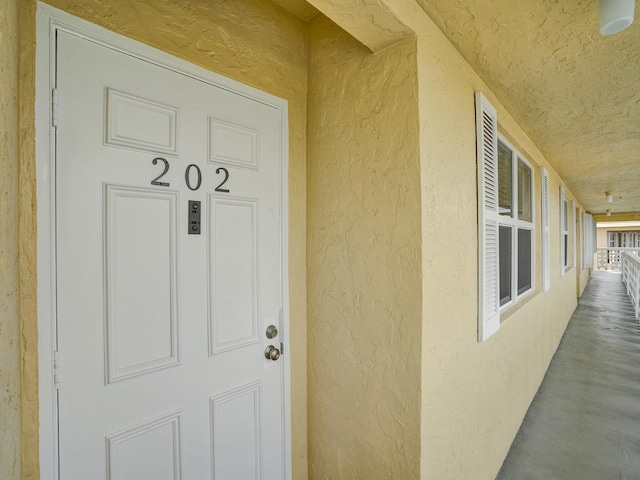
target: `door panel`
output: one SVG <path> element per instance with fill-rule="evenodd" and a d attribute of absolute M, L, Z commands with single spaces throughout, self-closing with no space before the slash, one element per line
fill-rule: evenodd
<path fill-rule="evenodd" d="M 264 332 L 282 308 L 281 249 L 281 110 L 243 96 L 64 32 L 58 32 L 57 77 L 59 104 L 56 157 L 57 317 L 59 364 L 62 375 L 59 391 L 60 479 L 282 479 L 284 474 L 283 361 L 265 359 L 266 345 L 279 345 L 280 338 L 267 339 Z M 200 233 L 195 233 L 192 201 L 200 202 Z"/>
<path fill-rule="evenodd" d="M 212 429 L 214 435 L 212 439 L 214 472 L 216 478 L 260 478 L 260 453 L 261 449 L 260 426 L 260 393 L 261 385 L 257 382 L 211 398 L 210 403 L 211 407 Z M 244 445 L 243 449 L 238 448 L 234 443 L 227 440 L 233 436 L 237 443 Z"/>
<path fill-rule="evenodd" d="M 106 93 L 106 122 L 105 143 L 110 145 L 126 147 L 171 155 L 177 155 L 177 126 L 178 108 L 150 101 L 146 99 L 107 88 Z"/>
<path fill-rule="evenodd" d="M 174 365 L 179 362 L 177 316 L 177 209 L 178 197 L 176 193 L 105 185 L 105 271 L 106 333 L 107 379 L 108 383 Z"/>
<path fill-rule="evenodd" d="M 180 417 L 178 413 L 173 413 L 125 430 L 116 434 L 107 436 L 107 474 L 109 478 L 121 480 L 138 480 L 146 478 L 176 480 L 181 479 L 180 456 Z M 154 462 L 149 462 L 149 458 L 154 458 Z"/>
<path fill-rule="evenodd" d="M 257 225 L 256 221 L 258 206 L 256 201 L 234 200 L 211 195 L 209 199 L 209 252 L 211 261 L 208 265 L 210 284 L 208 291 L 210 296 L 210 355 L 231 349 L 241 347 L 261 341 L 258 337 L 256 272 L 257 268 Z"/>

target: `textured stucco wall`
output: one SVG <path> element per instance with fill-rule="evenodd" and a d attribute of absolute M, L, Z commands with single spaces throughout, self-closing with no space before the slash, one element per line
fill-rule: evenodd
<path fill-rule="evenodd" d="M 289 102 L 289 254 L 291 332 L 291 360 L 292 450 L 294 479 L 302 479 L 307 477 L 306 450 L 306 389 L 306 231 L 306 93 L 307 77 L 306 28 L 304 23 L 270 2 L 259 0 L 171 0 L 152 2 L 141 0 L 95 0 L 80 2 L 69 0 L 48 0 L 50 5 L 234 79 L 285 99 Z M 37 323 L 35 311 L 35 277 L 33 268 L 35 256 L 35 190 L 33 112 L 34 80 L 35 0 L 21 0 L 21 19 L 24 32 L 21 39 L 22 65 L 22 84 L 26 87 L 21 110 L 24 120 L 22 127 L 23 178 L 21 187 L 23 193 L 21 218 L 25 220 L 25 228 L 21 235 L 26 262 L 23 281 L 30 303 L 23 316 L 23 340 L 25 347 L 24 374 L 28 377 L 23 388 L 25 478 L 38 478 L 37 399 Z"/>
<path fill-rule="evenodd" d="M 18 203 L 18 12 L 17 0 L 0 0 L 0 478 L 9 480 L 20 478 L 20 359 L 19 326 Z"/>
<path fill-rule="evenodd" d="M 608 246 L 608 237 L 607 232 L 614 229 L 609 228 L 599 227 L 598 227 L 596 232 L 597 234 L 597 247 L 599 248 L 603 248 Z"/>
<path fill-rule="evenodd" d="M 323 16 L 317 16 L 309 27 L 308 180 L 309 397 L 309 447 L 310 479 L 414 479 L 419 477 L 420 374 L 420 211 L 416 60 L 415 39 L 408 39 L 375 55 Z"/>
<path fill-rule="evenodd" d="M 356 2 L 346 2 L 342 0 L 306 0 L 360 42 L 369 48 L 373 52 L 378 52 L 388 47 L 412 34 L 405 24 L 398 20 L 388 9 L 384 2 L 378 1 Z"/>
<path fill-rule="evenodd" d="M 420 96 L 423 253 L 423 326 L 421 476 L 425 479 L 494 479 L 562 336 L 576 303 L 576 275 L 572 272 L 561 278 L 559 264 L 559 179 L 538 150 L 487 87 L 428 18 L 406 9 L 406 18 L 418 34 L 418 60 Z M 541 293 L 540 227 L 540 178 L 537 169 L 534 181 L 536 238 L 535 261 L 535 290 L 529 298 L 503 314 L 500 330 L 484 343 L 477 342 L 477 184 L 474 91 L 483 91 L 497 108 L 501 129 L 528 159 L 550 171 L 552 277 L 550 291 Z"/>
<path fill-rule="evenodd" d="M 522 127 L 539 143 L 539 147 L 584 203 L 588 211 L 605 213 L 604 192 L 613 189 L 616 196 L 616 212 L 634 212 L 640 204 L 640 171 L 637 154 L 640 147 L 640 106 L 637 95 L 640 58 L 637 24 L 619 35 L 603 36 L 598 31 L 598 2 L 593 0 L 551 1 L 532 1 L 492 0 L 488 9 L 487 2 L 475 0 L 416 0 L 444 31 L 464 57 L 474 66 L 481 78 L 494 87 L 494 92 Z"/>
<path fill-rule="evenodd" d="M 578 288 L 579 296 L 581 297 L 586 287 L 591 274 L 591 270 L 588 268 L 586 268 L 580 272 L 578 279 Z"/>
<path fill-rule="evenodd" d="M 494 479 L 576 304 L 576 275 L 573 270 L 561 277 L 559 263 L 558 176 L 512 117 L 413 0 L 383 1 L 417 35 L 374 55 L 321 15 L 308 26 L 263 0 L 202 0 L 150 2 L 146 0 L 47 0 L 51 5 L 290 101 L 290 245 L 293 460 L 294 478 L 307 478 L 307 438 L 310 478 Z M 540 231 L 536 231 L 536 292 L 506 315 L 499 331 L 485 343 L 477 343 L 477 219 L 474 90 L 483 90 L 498 109 L 501 128 L 531 161 L 550 170 L 552 283 L 549 292 L 540 292 Z M 20 185 L 20 304 L 22 363 L 22 458 L 24 479 L 38 479 L 37 356 L 35 249 L 34 88 L 35 0 L 0 0 L 2 6 L 19 4 L 20 28 Z M 539 179 L 536 171 L 536 222 L 539 226 Z M 0 106 L 7 107 L 3 71 Z M 307 280 L 309 297 L 309 336 L 307 332 Z M 15 178 L 16 166 L 0 178 Z M 309 398 L 309 432 L 307 437 L 307 393 Z M 11 365 L 1 356 L 2 369 Z M 307 392 L 307 338 L 309 363 Z"/>
<path fill-rule="evenodd" d="M 21 384 L 21 472 L 23 480 L 35 480 L 39 478 L 38 451 L 38 392 L 37 347 L 38 349 L 36 291 L 37 287 L 36 268 L 36 211 L 34 107 L 35 89 L 34 83 L 35 63 L 34 59 L 35 39 L 33 19 L 35 18 L 35 1 L 19 1 L 19 98 L 18 102 L 19 116 L 19 242 L 20 310 Z"/>

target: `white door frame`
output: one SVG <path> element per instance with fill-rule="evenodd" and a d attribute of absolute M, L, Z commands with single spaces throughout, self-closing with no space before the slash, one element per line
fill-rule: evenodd
<path fill-rule="evenodd" d="M 282 308 L 284 315 L 284 326 L 283 339 L 289 352 L 288 226 L 288 103 L 284 100 L 217 74 L 66 13 L 42 3 L 37 3 L 36 82 L 36 100 L 35 104 L 36 122 L 37 227 L 37 277 L 39 408 L 39 454 L 41 478 L 58 479 L 57 406 L 56 375 L 64 382 L 64 372 L 55 372 L 56 328 L 56 296 L 55 193 L 55 153 L 52 100 L 52 91 L 55 84 L 55 67 L 56 63 L 55 36 L 58 30 L 66 31 L 149 62 L 258 101 L 281 110 L 282 125 L 281 150 L 281 228 L 282 262 L 280 275 L 282 284 Z M 285 448 L 285 479 L 291 479 L 291 447 L 290 360 L 288 354 L 283 356 L 284 379 L 283 383 Z"/>

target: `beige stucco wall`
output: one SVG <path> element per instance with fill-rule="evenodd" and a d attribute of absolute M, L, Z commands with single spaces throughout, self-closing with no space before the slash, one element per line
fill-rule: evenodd
<path fill-rule="evenodd" d="M 418 65 L 420 90 L 423 265 L 422 389 L 421 476 L 425 479 L 494 479 L 554 353 L 576 303 L 576 275 L 573 270 L 561 277 L 559 263 L 559 179 L 539 151 L 481 80 L 428 18 L 409 7 L 400 11 L 418 34 Z M 546 167 L 550 172 L 551 238 L 551 290 L 541 293 L 541 252 L 540 227 L 535 230 L 535 291 L 523 302 L 502 314 L 500 331 L 481 344 L 477 339 L 478 298 L 476 145 L 474 91 L 483 91 L 497 108 L 500 130 L 533 165 Z M 540 226 L 540 175 L 535 168 L 535 225 Z"/>
<path fill-rule="evenodd" d="M 16 0 L 0 0 L 0 478 L 7 479 L 20 478 L 20 355 L 19 330 L 18 197 L 18 8 Z"/>
<path fill-rule="evenodd" d="M 578 292 L 580 297 L 582 296 L 589 280 L 591 273 L 591 269 L 587 268 L 585 268 L 579 273 L 578 282 Z"/>
<path fill-rule="evenodd" d="M 588 272 L 559 274 L 559 178 L 529 138 L 413 0 L 383 0 L 389 10 L 418 35 L 373 55 L 321 15 L 308 26 L 264 0 L 201 0 L 153 2 L 142 0 L 105 0 L 90 2 L 47 0 L 52 5 L 200 65 L 288 100 L 290 129 L 290 245 L 293 466 L 295 479 L 307 478 L 307 440 L 310 478 L 473 478 L 494 478 L 562 335 Z M 485 343 L 477 343 L 477 219 L 474 90 L 482 90 L 498 109 L 501 130 L 530 161 L 551 171 L 552 282 L 549 292 L 540 292 L 540 231 L 536 233 L 536 289 L 530 297 L 505 315 L 500 330 Z M 11 192 L 0 208 L 1 222 L 10 222 L 19 206 L 19 238 L 1 228 L 0 241 L 9 245 L 7 258 L 14 260 L 19 247 L 20 334 L 16 324 L 18 309 L 14 298 L 6 304 L 12 313 L 2 319 L 0 338 L 0 381 L 15 377 L 18 368 L 5 345 L 22 347 L 22 369 L 21 396 L 21 427 L 0 425 L 1 448 L 16 448 L 21 437 L 23 479 L 38 479 L 38 419 L 35 242 L 34 74 L 35 0 L 0 0 L 10 17 L 19 4 L 20 68 L 16 73 L 15 44 L 3 42 L 18 30 L 15 20 L 0 16 L 3 55 L 0 61 L 0 121 L 16 122 L 9 79 L 19 73 L 18 129 L 2 126 L 1 133 L 18 141 L 18 148 L 3 144 L 0 161 L 10 164 L 0 171 L 1 188 L 19 181 L 19 205 Z M 17 267 L 3 263 L 0 268 L 11 292 L 17 292 Z M 535 173 L 536 225 L 540 218 L 540 178 Z M 20 151 L 19 175 L 12 151 Z M 307 336 L 307 280 L 308 284 L 309 331 Z M 307 340 L 309 364 L 307 392 Z"/>
<path fill-rule="evenodd" d="M 597 229 L 597 248 L 604 248 L 608 246 L 608 242 L 607 233 L 609 230 L 608 228 L 600 227 L 598 228 Z"/>
<path fill-rule="evenodd" d="M 35 38 L 32 19 L 35 18 L 35 4 L 30 1 L 18 1 L 19 9 L 19 120 L 19 246 L 20 306 L 21 386 L 21 472 L 23 480 L 35 480 L 39 478 L 38 451 L 38 381 L 37 358 L 38 338 L 36 326 L 37 319 L 36 236 L 36 209 L 34 108 L 35 89 L 34 84 L 34 60 Z"/>
<path fill-rule="evenodd" d="M 416 43 L 412 37 L 375 55 L 323 16 L 318 16 L 309 25 L 308 184 L 309 397 L 309 447 L 310 479 L 414 479 L 419 477 L 420 432 L 420 314 L 421 310 L 420 275 L 420 207 L 416 59 Z"/>
<path fill-rule="evenodd" d="M 78 2 L 71 0 L 51 0 L 46 2 L 67 12 L 157 48 L 221 74 L 285 99 L 289 102 L 289 244 L 291 368 L 292 448 L 294 478 L 302 479 L 307 477 L 306 446 L 306 272 L 305 268 L 306 182 L 306 92 L 307 76 L 306 27 L 301 21 L 269 2 L 260 0 L 209 1 L 205 0 L 150 2 L 139 0 L 110 0 L 91 2 Z M 35 308 L 35 175 L 33 113 L 34 89 L 35 0 L 21 0 L 21 80 L 24 90 L 20 106 L 22 135 L 21 219 L 26 223 L 21 233 L 25 262 L 23 267 L 24 303 L 22 341 L 25 348 L 23 399 L 23 450 L 24 478 L 38 479 L 37 356 L 37 322 Z"/>

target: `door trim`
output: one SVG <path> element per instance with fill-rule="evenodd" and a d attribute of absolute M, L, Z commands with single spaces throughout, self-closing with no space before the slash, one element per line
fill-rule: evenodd
<path fill-rule="evenodd" d="M 35 111 L 36 122 L 37 232 L 37 283 L 39 407 L 39 454 L 41 478 L 58 479 L 57 391 L 54 381 L 55 362 L 54 357 L 57 342 L 56 297 L 55 166 L 55 129 L 52 125 L 52 92 L 55 85 L 55 73 L 56 58 L 55 39 L 57 31 L 64 31 L 173 71 L 261 102 L 281 111 L 281 231 L 282 260 L 280 275 L 282 285 L 283 337 L 287 350 L 291 352 L 289 341 L 288 219 L 288 105 L 287 101 L 195 65 L 189 62 L 115 33 L 42 3 L 38 2 L 36 18 L 36 91 Z M 290 359 L 288 354 L 282 356 L 285 479 L 291 479 L 291 410 Z M 64 372 L 59 377 L 64 383 Z"/>

